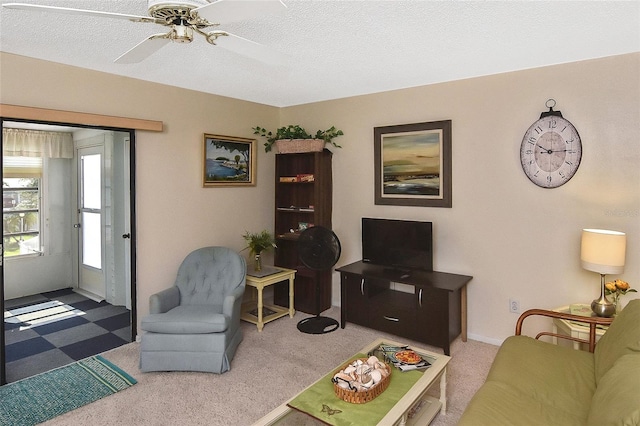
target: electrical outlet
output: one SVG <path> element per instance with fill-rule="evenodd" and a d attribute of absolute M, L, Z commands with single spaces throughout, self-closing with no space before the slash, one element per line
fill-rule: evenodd
<path fill-rule="evenodd" d="M 520 313 L 520 304 L 518 300 L 514 299 L 509 299 L 509 311 L 512 313 Z"/>

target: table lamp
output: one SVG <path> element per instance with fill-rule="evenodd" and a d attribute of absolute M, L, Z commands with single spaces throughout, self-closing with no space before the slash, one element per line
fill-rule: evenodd
<path fill-rule="evenodd" d="M 597 316 L 604 317 L 611 317 L 615 312 L 615 305 L 606 298 L 605 291 L 605 274 L 618 274 L 622 273 L 624 269 L 626 249 L 626 237 L 625 233 L 616 231 L 596 229 L 583 229 L 581 241 L 581 262 L 584 269 L 600 273 L 601 277 L 601 293 L 599 298 L 594 300 L 591 305 L 592 310 Z"/>

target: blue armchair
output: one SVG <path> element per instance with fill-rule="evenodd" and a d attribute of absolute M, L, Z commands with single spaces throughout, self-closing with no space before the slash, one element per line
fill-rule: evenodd
<path fill-rule="evenodd" d="M 141 340 L 140 369 L 145 372 L 152 371 L 196 371 L 222 373 L 230 369 L 230 363 L 243 336 L 240 327 L 240 310 L 245 287 L 246 266 L 244 258 L 230 249 L 223 247 L 206 247 L 195 250 L 186 257 L 180 266 L 174 286 L 150 296 L 150 314 L 142 319 L 141 324 L 142 333 Z"/>

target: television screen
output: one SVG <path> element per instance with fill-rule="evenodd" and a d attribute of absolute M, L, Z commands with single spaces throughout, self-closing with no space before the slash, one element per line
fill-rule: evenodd
<path fill-rule="evenodd" d="M 432 240 L 432 222 L 426 222 L 384 219 L 362 218 L 362 252 L 363 262 L 381 265 L 401 271 L 419 270 L 428 271 L 433 271 Z"/>

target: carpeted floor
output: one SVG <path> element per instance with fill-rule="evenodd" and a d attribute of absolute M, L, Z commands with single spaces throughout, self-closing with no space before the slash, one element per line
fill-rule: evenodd
<path fill-rule="evenodd" d="M 134 388 L 105 398 L 48 421 L 45 425 L 83 426 L 89 424 L 99 424 L 103 426 L 127 424 L 146 425 L 236 425 L 245 426 L 250 425 L 340 364 L 371 341 L 383 337 L 423 347 L 441 354 L 442 350 L 351 324 L 328 334 L 314 335 L 299 333 L 296 323 L 309 315 L 297 313 L 294 318 L 284 317 L 265 325 L 263 332 L 258 333 L 255 325 L 242 322 L 244 338 L 232 363 L 230 371 L 220 375 L 190 372 L 165 372 L 143 373 L 139 371 L 139 343 L 133 343 L 108 351 L 102 355 L 133 376 L 139 382 Z M 446 415 L 439 415 L 434 419 L 433 426 L 455 425 L 470 399 L 483 382 L 498 348 L 492 345 L 474 341 L 463 342 L 459 339 L 453 342 L 451 349 L 452 359 L 448 367 L 448 411 Z M 339 308 L 334 307 L 322 314 L 339 319 Z M 435 385 L 429 392 L 435 396 L 439 395 L 439 386 Z"/>
<path fill-rule="evenodd" d="M 68 289 L 56 291 L 5 301 L 5 352 L 7 381 L 12 382 L 106 351 L 131 342 L 130 311 L 124 307 L 111 305 L 104 301 L 99 303 L 89 299 Z"/>

